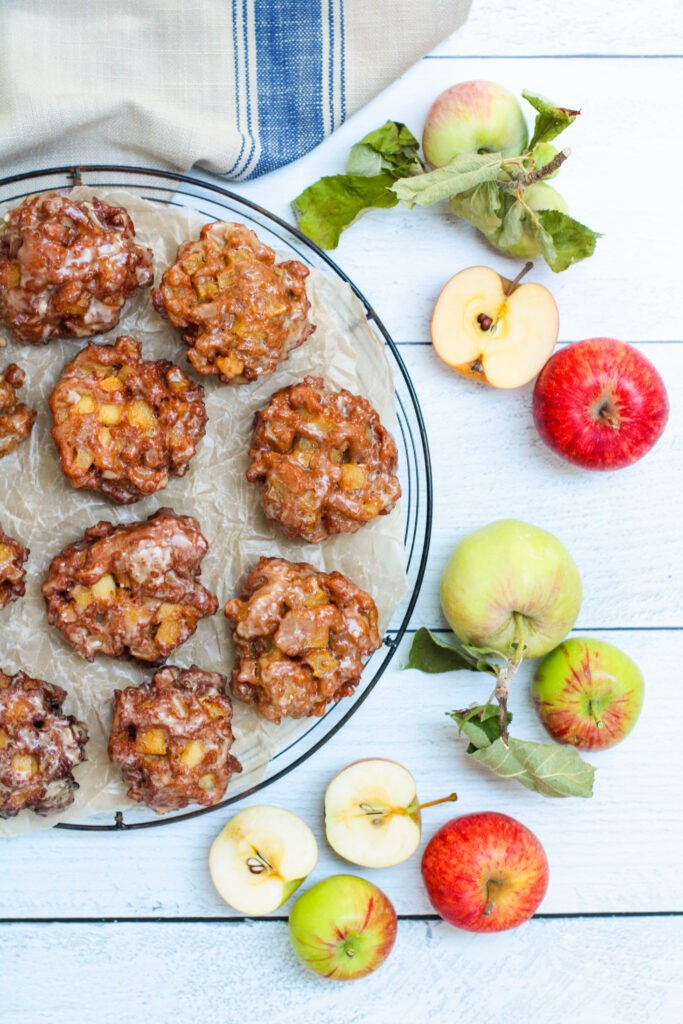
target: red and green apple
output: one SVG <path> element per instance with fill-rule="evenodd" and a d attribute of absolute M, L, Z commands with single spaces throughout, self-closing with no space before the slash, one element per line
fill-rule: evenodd
<path fill-rule="evenodd" d="M 528 130 L 519 102 L 509 90 L 493 82 L 484 80 L 472 80 L 457 84 L 444 91 L 435 99 L 428 112 L 423 132 L 422 144 L 426 160 L 435 168 L 444 166 L 461 153 L 500 153 L 504 156 L 516 156 L 524 151 L 528 143 Z"/>
<path fill-rule="evenodd" d="M 298 897 L 292 909 L 289 920 L 290 939 L 295 952 L 305 966 L 318 975 L 342 981 L 357 979 L 370 973 L 382 964 L 391 951 L 396 937 L 397 919 L 393 905 L 382 891 L 365 879 L 351 875 L 342 874 L 330 877 L 318 883 Z"/>
<path fill-rule="evenodd" d="M 532 682 L 533 700 L 542 722 L 556 740 L 588 751 L 611 747 L 625 738 L 634 726 L 642 707 L 644 692 L 643 676 L 637 665 L 622 651 L 608 642 L 591 638 L 572 637 L 561 644 L 543 660 L 537 669 Z"/>

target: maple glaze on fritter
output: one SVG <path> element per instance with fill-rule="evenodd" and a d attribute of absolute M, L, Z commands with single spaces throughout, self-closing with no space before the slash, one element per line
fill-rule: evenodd
<path fill-rule="evenodd" d="M 234 739 L 231 727 L 232 703 L 225 693 L 226 677 L 218 673 L 208 673 L 193 665 L 189 670 L 167 667 L 157 672 L 152 679 L 139 686 L 115 691 L 114 715 L 109 744 L 109 758 L 121 767 L 124 781 L 130 786 L 127 796 L 161 813 L 180 809 L 191 803 L 212 806 L 223 798 L 232 773 L 241 771 L 241 765 L 229 751 Z"/>
<path fill-rule="evenodd" d="M 204 432 L 207 419 L 201 386 L 192 382 L 181 369 L 167 360 L 147 361 L 142 359 L 140 344 L 130 336 L 120 336 L 114 345 L 89 343 L 65 368 L 49 399 L 53 417 L 52 435 L 58 448 L 64 473 L 74 487 L 100 491 L 121 504 L 134 502 L 165 487 L 171 476 L 183 476 Z"/>
<path fill-rule="evenodd" d="M 200 564 L 209 547 L 194 517 L 177 515 L 170 509 L 160 509 L 146 520 L 119 527 L 104 520 L 87 530 L 82 539 L 70 545 L 53 559 L 42 590 L 47 606 L 48 621 L 62 631 L 69 642 L 82 656 L 91 661 L 97 653 L 115 657 L 127 653 L 141 661 L 161 665 L 172 651 L 192 635 L 200 618 L 215 613 L 218 601 L 199 581 Z"/>
<path fill-rule="evenodd" d="M 203 227 L 198 240 L 185 242 L 179 247 L 175 263 L 165 271 L 160 286 L 151 293 L 156 309 L 182 330 L 190 362 L 199 373 L 217 375 L 221 381 L 249 382 L 264 374 L 269 373 L 316 329 L 308 320 L 309 302 L 306 292 L 307 266 L 293 260 L 275 264 L 275 253 L 243 225 L 218 221 Z"/>
<path fill-rule="evenodd" d="M 277 391 L 266 408 L 256 413 L 247 480 L 259 483 L 262 505 L 267 516 L 281 524 L 289 537 L 298 536 L 310 543 L 317 543 L 334 534 L 352 532 L 378 515 L 388 514 L 400 496 L 400 485 L 396 475 L 397 453 L 393 439 L 380 423 L 379 416 L 367 400 L 342 389 L 337 392 L 326 389 L 321 378 L 306 377 L 303 382 Z"/>
<path fill-rule="evenodd" d="M 30 809 L 43 816 L 62 810 L 71 804 L 78 785 L 73 776 L 73 768 L 86 759 L 84 748 L 88 738 L 86 725 L 72 716 L 62 714 L 62 705 L 67 693 L 62 688 L 42 680 L 30 678 L 24 671 L 10 676 L 0 670 L 0 818 L 14 817 L 21 809 Z"/>
<path fill-rule="evenodd" d="M 360 679 L 364 659 L 381 645 L 377 625 L 377 609 L 372 598 L 340 573 L 323 573 L 306 563 L 293 563 L 280 558 L 262 558 L 247 580 L 240 596 L 226 603 L 225 613 L 232 625 L 236 659 L 231 678 L 231 689 L 234 697 L 257 708 L 264 717 L 278 724 L 283 717 L 298 718 L 323 714 L 328 704 L 352 694 Z"/>

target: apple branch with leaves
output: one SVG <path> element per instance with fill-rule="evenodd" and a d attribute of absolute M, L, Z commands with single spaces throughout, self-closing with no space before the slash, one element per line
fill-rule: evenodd
<path fill-rule="evenodd" d="M 557 153 L 549 143 L 574 122 L 580 111 L 557 106 L 537 95 L 525 91 L 522 95 L 537 111 L 533 135 L 526 149 L 520 155 L 504 157 L 501 153 L 477 152 L 461 153 L 445 165 L 428 171 L 419 155 L 419 143 L 402 122 L 388 121 L 352 147 L 345 174 L 324 177 L 303 191 L 292 203 L 300 230 L 322 248 L 335 249 L 341 234 L 360 214 L 371 208 L 391 208 L 402 202 L 410 209 L 449 199 L 451 211 L 477 228 L 496 248 L 514 255 L 530 236 L 536 253 L 540 253 L 554 273 L 592 255 L 599 235 L 558 208 L 545 208 L 525 193 L 546 179 L 555 176 L 570 154 L 568 147 Z"/>
<path fill-rule="evenodd" d="M 495 687 L 485 703 L 446 713 L 458 724 L 459 730 L 470 741 L 465 753 L 500 776 L 514 779 L 527 788 L 549 797 L 591 797 L 593 793 L 594 768 L 583 760 L 574 747 L 516 739 L 508 735 L 512 716 L 507 707 L 509 687 L 525 656 L 526 649 L 523 623 L 520 616 L 515 616 L 515 637 L 510 646 L 511 655 L 489 648 L 482 648 L 463 643 L 454 636 L 446 640 L 423 627 L 416 632 L 405 668 L 432 674 L 462 670 L 487 673 L 496 677 Z"/>

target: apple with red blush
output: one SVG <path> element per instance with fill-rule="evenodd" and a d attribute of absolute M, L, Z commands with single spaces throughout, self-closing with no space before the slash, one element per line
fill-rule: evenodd
<path fill-rule="evenodd" d="M 541 439 L 558 455 L 579 466 L 595 470 L 614 470 L 630 465 L 646 454 L 659 439 L 667 423 L 669 408 L 666 389 L 658 372 L 650 361 L 633 346 L 611 338 L 595 338 L 574 343 L 558 351 L 549 359 L 538 376 L 533 392 L 533 417 Z"/>
<path fill-rule="evenodd" d="M 587 750 L 597 750 L 612 747 L 627 736 L 635 724 L 641 711 L 644 694 L 644 681 L 640 669 L 623 651 L 606 641 L 584 637 L 572 637 L 562 643 L 543 660 L 536 670 L 532 684 L 532 697 L 541 721 L 556 741 Z"/>
<path fill-rule="evenodd" d="M 475 932 L 497 932 L 517 927 L 533 915 L 544 897 L 548 883 L 548 862 L 540 841 L 531 831 L 518 821 L 504 814 L 488 811 L 461 816 L 448 822 L 437 831 L 425 848 L 422 861 L 422 876 L 432 906 L 443 919 L 459 928 Z"/>

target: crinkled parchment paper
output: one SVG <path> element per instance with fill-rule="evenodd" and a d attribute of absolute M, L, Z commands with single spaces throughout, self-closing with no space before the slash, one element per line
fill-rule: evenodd
<path fill-rule="evenodd" d="M 79 786 L 74 804 L 62 816 L 69 820 L 138 805 L 127 800 L 119 770 L 109 762 L 106 749 L 111 719 L 113 689 L 139 684 L 155 671 L 138 663 L 98 656 L 91 665 L 75 653 L 57 629 L 48 625 L 40 587 L 52 557 L 100 519 L 124 523 L 145 518 L 162 505 L 197 518 L 211 548 L 202 565 L 202 582 L 219 597 L 219 613 L 200 622 L 196 632 L 168 661 L 186 668 L 192 664 L 229 675 L 234 657 L 227 622 L 222 613 L 223 604 L 240 590 L 243 580 L 261 555 L 278 555 L 293 560 L 305 560 L 326 571 L 339 570 L 372 595 L 378 608 L 382 633 L 407 587 L 399 508 L 367 525 L 354 535 L 336 536 L 317 546 L 287 540 L 261 511 L 256 487 L 245 480 L 253 413 L 264 406 L 274 391 L 314 373 L 331 385 L 367 396 L 386 427 L 395 431 L 395 392 L 383 345 L 367 323 L 364 310 L 346 283 L 313 269 L 307 282 L 316 332 L 272 374 L 250 385 L 221 385 L 215 378 L 203 377 L 209 424 L 187 474 L 154 495 L 121 509 L 94 492 L 73 489 L 63 475 L 51 435 L 48 396 L 64 366 L 86 342 L 82 340 L 53 341 L 44 346 L 21 345 L 5 330 L 8 346 L 0 350 L 0 367 L 14 361 L 26 370 L 27 381 L 20 398 L 39 412 L 31 438 L 0 462 L 0 520 L 6 532 L 30 547 L 26 596 L 0 611 L 0 668 L 50 680 L 68 691 L 64 709 L 88 723 L 87 762 L 74 770 Z M 196 236 L 208 219 L 192 210 L 156 205 L 125 191 L 77 187 L 71 194 L 78 199 L 95 195 L 131 211 L 140 243 L 153 247 L 157 280 L 175 256 L 179 242 Z M 286 721 L 277 727 L 265 721 L 253 709 L 235 701 L 233 726 L 236 739 L 232 751 L 244 765 L 242 774 L 233 777 L 232 785 L 255 784 L 264 775 L 269 759 L 309 727 L 309 720 Z M 170 358 L 191 374 L 180 335 L 154 312 L 148 288 L 127 304 L 118 326 L 101 339 L 112 343 L 119 334 L 131 334 L 141 342 L 145 359 Z M 0 824 L 0 835 L 10 836 L 53 825 L 56 819 L 26 811 Z"/>

